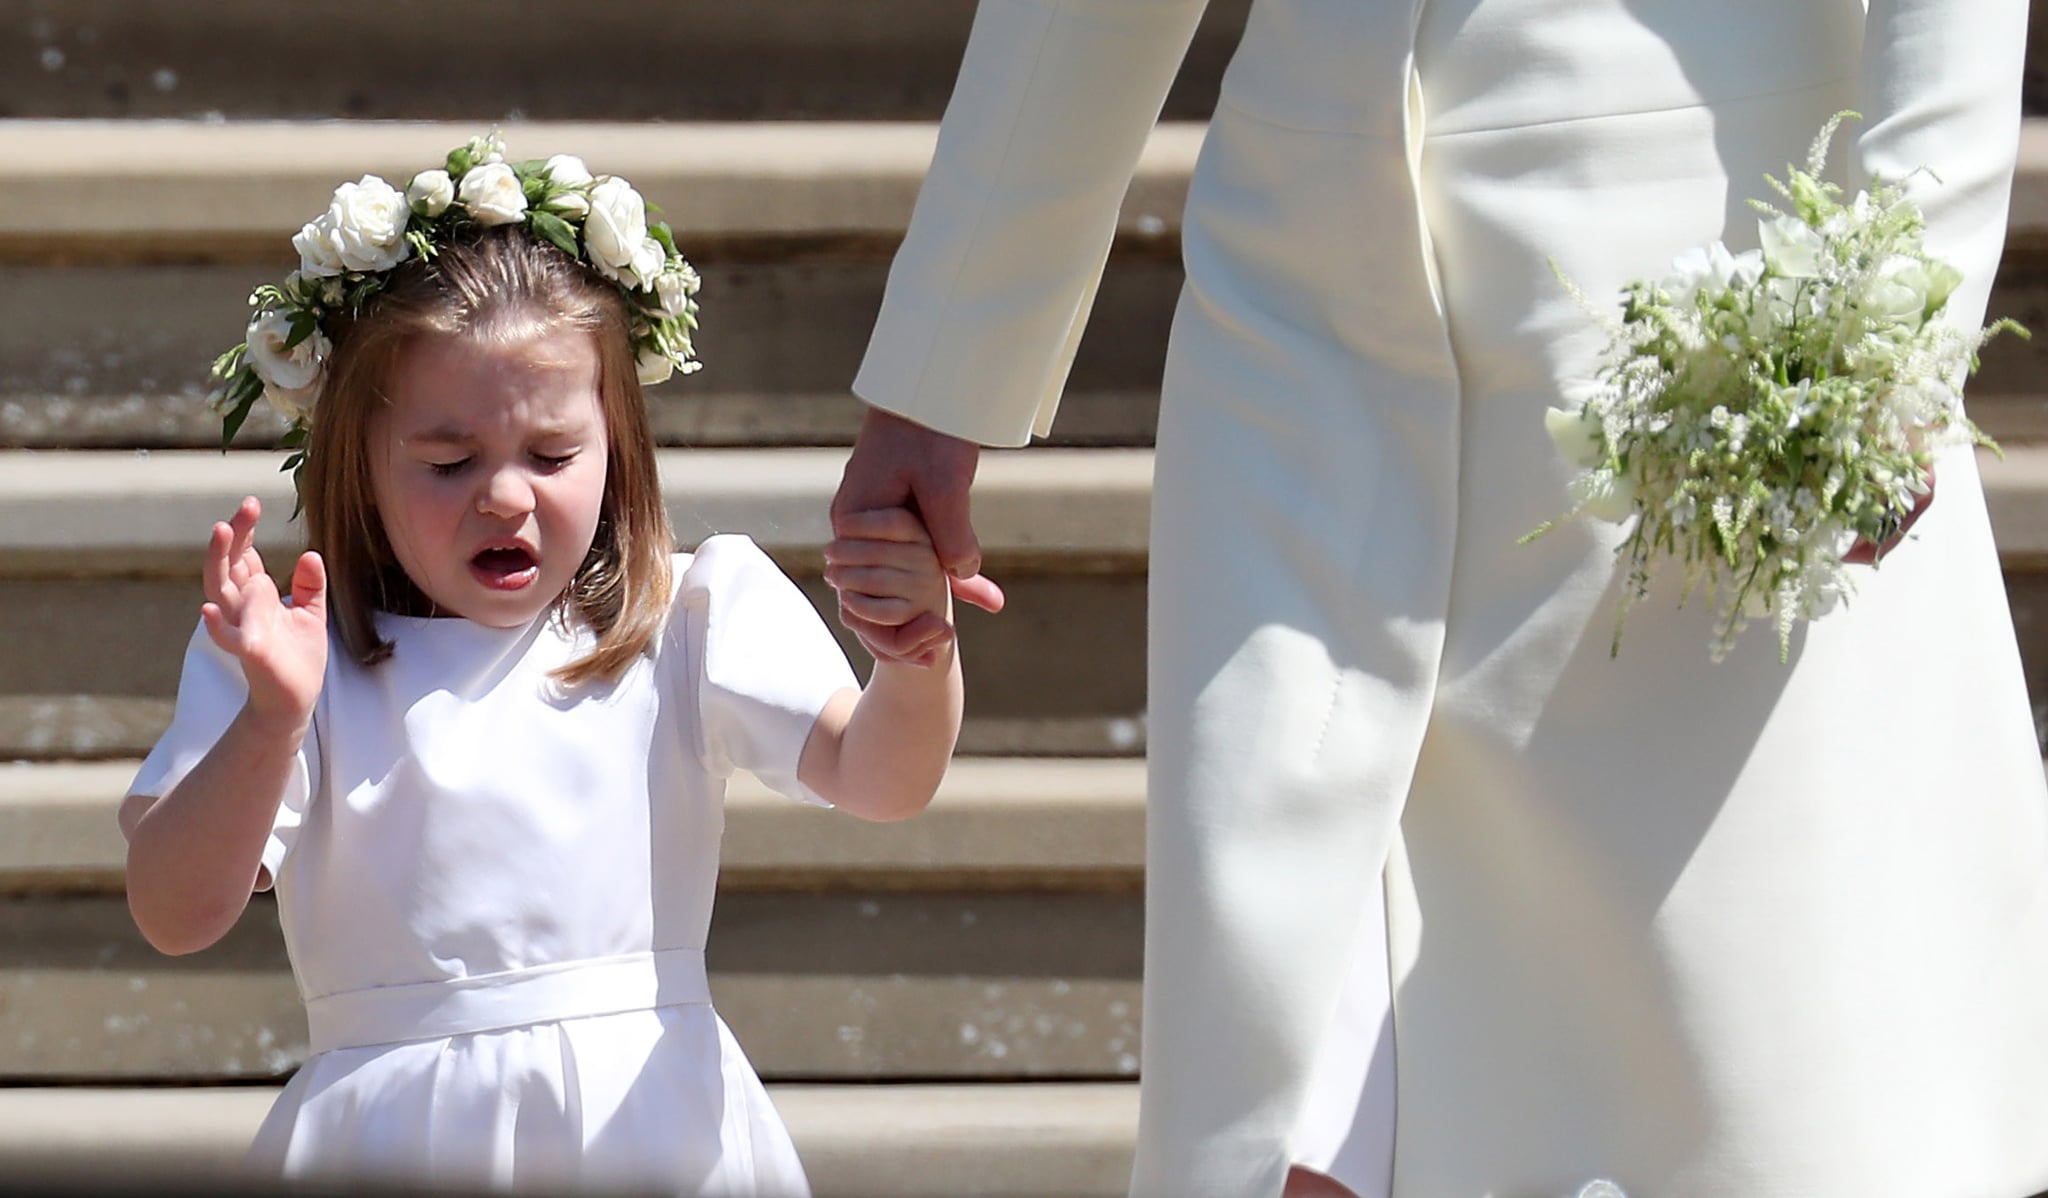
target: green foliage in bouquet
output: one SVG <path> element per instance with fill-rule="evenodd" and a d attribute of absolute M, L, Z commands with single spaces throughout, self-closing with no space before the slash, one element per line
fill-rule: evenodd
<path fill-rule="evenodd" d="M 1884 544 L 1926 493 L 1933 451 L 1944 444 L 1995 445 L 1964 416 L 1960 393 L 1984 342 L 2000 331 L 2027 332 L 2009 319 L 1969 334 L 1940 319 L 1961 274 L 1923 249 L 1924 219 L 1901 182 L 1880 181 L 1852 198 L 1821 176 L 1831 140 L 1846 112 L 1829 121 L 1813 143 L 1805 169 L 1767 179 L 1789 211 L 1758 200 L 1760 249 L 1734 255 L 1720 242 L 1684 254 L 1668 278 L 1625 286 L 1606 364 L 1581 408 L 1547 413 L 1548 429 L 1561 452 L 1582 470 L 1571 485 L 1574 516 L 1635 523 L 1617 550 L 1628 566 L 1612 650 L 1618 653 L 1628 608 L 1647 594 L 1654 566 L 1667 557 L 1682 567 L 1685 598 L 1705 587 L 1717 606 L 1712 656 L 1719 661 L 1752 619 L 1770 619 L 1784 660 L 1797 621 L 1822 617 L 1854 593 L 1854 568 L 1842 559 L 1860 541 Z"/>

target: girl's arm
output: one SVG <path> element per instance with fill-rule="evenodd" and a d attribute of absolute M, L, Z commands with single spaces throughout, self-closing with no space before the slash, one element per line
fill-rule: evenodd
<path fill-rule="evenodd" d="M 303 554 L 294 569 L 292 605 L 284 604 L 252 544 L 261 507 L 251 497 L 243 502 L 230 524 L 216 524 L 208 549 L 202 617 L 211 640 L 240 663 L 249 693 L 242 710 L 200 762 L 164 796 L 131 795 L 119 813 L 128 840 L 127 889 L 131 913 L 148 941 L 164 953 L 185 954 L 214 944 L 237 920 L 259 878 L 261 853 L 311 719 L 324 677 L 327 647 L 324 566 L 317 554 Z"/>
<path fill-rule="evenodd" d="M 948 639 L 911 664 L 879 660 L 865 690 L 837 694 L 820 714 L 798 760 L 798 778 L 841 810 L 871 820 L 899 820 L 919 813 L 929 803 L 949 763 L 960 728 L 965 693 L 955 640 Z M 950 621 L 950 597 L 947 579 L 917 516 L 901 508 L 850 515 L 843 527 L 850 532 L 827 547 L 826 579 L 841 592 L 841 601 L 867 618 L 901 624 L 928 610 Z"/>

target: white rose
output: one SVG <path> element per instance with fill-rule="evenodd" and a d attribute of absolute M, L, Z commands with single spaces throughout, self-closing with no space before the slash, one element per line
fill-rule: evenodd
<path fill-rule="evenodd" d="M 640 350 L 636 361 L 637 375 L 640 383 L 645 386 L 651 386 L 666 381 L 674 371 L 674 361 L 665 354 L 653 347 L 645 347 Z"/>
<path fill-rule="evenodd" d="M 411 248 L 404 235 L 410 218 L 410 207 L 404 195 L 380 178 L 366 174 L 358 183 L 346 183 L 337 188 L 328 211 L 322 219 L 325 233 L 346 270 L 364 272 L 386 271 L 410 256 Z"/>
<path fill-rule="evenodd" d="M 542 202 L 542 207 L 547 211 L 575 218 L 584 218 L 590 210 L 590 204 L 581 190 L 594 182 L 593 177 L 582 160 L 574 155 L 556 155 L 547 160 L 545 168 L 551 187 L 572 189 L 557 191 Z"/>
<path fill-rule="evenodd" d="M 431 218 L 441 215 L 454 199 L 454 188 L 452 180 L 445 170 L 433 169 L 417 174 L 410 182 L 406 195 L 409 204 L 423 216 Z"/>
<path fill-rule="evenodd" d="M 334 240 L 325 214 L 321 218 L 306 224 L 292 240 L 293 247 L 300 253 L 302 274 L 317 277 L 327 277 L 340 274 L 345 268 L 338 246 Z"/>
<path fill-rule="evenodd" d="M 253 371 L 264 384 L 265 399 L 289 419 L 299 419 L 308 414 L 319 396 L 325 362 L 331 350 L 331 343 L 318 329 L 290 350 L 284 348 L 291 335 L 291 315 L 287 311 L 274 309 L 259 313 L 247 328 L 248 359 Z"/>
<path fill-rule="evenodd" d="M 662 318 L 678 318 L 687 311 L 690 299 L 699 289 L 700 281 L 696 273 L 687 263 L 677 260 L 666 265 L 653 284 L 658 301 L 654 309 Z"/>
<path fill-rule="evenodd" d="M 1873 275 L 1859 300 L 1860 306 L 1870 313 L 1899 320 L 1917 326 L 1928 309 L 1936 281 L 1918 259 L 1901 255 L 1888 258 Z"/>
<path fill-rule="evenodd" d="M 459 189 L 460 201 L 480 224 L 494 226 L 512 223 L 522 219 L 528 207 L 522 185 L 511 167 L 501 163 L 488 163 L 473 168 L 462 176 Z"/>
<path fill-rule="evenodd" d="M 1682 306 L 1689 305 L 1701 289 L 1711 283 L 1716 291 L 1725 291 L 1732 285 L 1747 289 L 1761 276 L 1764 264 L 1762 255 L 1755 251 L 1748 251 L 1740 255 L 1732 255 L 1723 243 L 1717 241 L 1708 246 L 1692 248 L 1673 260 L 1673 273 L 1659 285 L 1670 296 L 1673 303 Z"/>
<path fill-rule="evenodd" d="M 1606 459 L 1601 447 L 1598 426 L 1578 410 L 1547 409 L 1544 416 L 1546 429 L 1560 454 L 1567 462 L 1584 469 L 1593 469 Z"/>
<path fill-rule="evenodd" d="M 666 252 L 648 235 L 644 199 L 623 179 L 608 176 L 594 185 L 589 194 L 590 211 L 584 226 L 585 243 L 594 266 L 607 277 L 643 289 L 659 270 Z"/>
<path fill-rule="evenodd" d="M 572 187 L 594 183 L 594 178 L 581 158 L 571 155 L 554 155 L 546 161 L 545 168 L 551 180 L 558 185 Z"/>
<path fill-rule="evenodd" d="M 1790 278 L 1807 278 L 1820 276 L 1821 260 L 1825 245 L 1822 235 L 1798 217 L 1786 215 L 1758 223 L 1763 257 L 1776 274 Z"/>

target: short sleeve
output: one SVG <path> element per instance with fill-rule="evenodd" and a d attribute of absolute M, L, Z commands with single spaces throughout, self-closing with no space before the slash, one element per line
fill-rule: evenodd
<path fill-rule="evenodd" d="M 238 660 L 214 644 L 201 623 L 187 646 L 172 722 L 142 764 L 128 794 L 161 797 L 183 780 L 219 739 L 245 703 L 248 688 Z M 261 860 L 273 881 L 294 841 L 319 776 L 318 717 L 304 739 L 280 802 Z"/>
<path fill-rule="evenodd" d="M 723 535 L 706 539 L 682 571 L 672 632 L 682 632 L 685 693 L 694 693 L 702 761 L 716 775 L 744 769 L 784 796 L 823 806 L 831 804 L 798 781 L 798 760 L 820 713 L 835 693 L 859 686 L 847 658 L 814 606 L 747 536 Z"/>

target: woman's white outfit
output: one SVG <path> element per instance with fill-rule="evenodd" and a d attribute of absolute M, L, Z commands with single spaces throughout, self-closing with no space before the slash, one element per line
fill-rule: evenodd
<path fill-rule="evenodd" d="M 1257 0 L 1193 178 L 1183 232 L 1187 275 L 1169 356 L 1157 447 L 1151 578 L 1151 797 L 1143 1105 L 1133 1194 L 1271 1198 L 1292 1159 L 1330 1167 L 1360 1191 L 1409 1198 L 1548 1198 L 1604 1177 L 1645 1198 L 2016 1197 L 2048 1188 L 2048 804 L 1980 483 L 1968 452 L 1941 460 L 1938 498 L 1911 542 L 1864 579 L 1854 604 L 1798 636 L 1787 667 L 1767 629 L 1710 665 L 1708 610 L 1662 592 L 1636 608 L 1614 660 L 1615 530 L 1577 524 L 1522 548 L 1516 538 L 1567 507 L 1567 475 L 1541 420 L 1591 378 L 1604 338 L 1552 274 L 1551 260 L 1596 298 L 1716 237 L 1753 247 L 1755 197 L 1837 109 L 1859 109 L 1836 154 L 1851 179 L 1918 168 L 1932 247 L 1967 273 L 1952 319 L 1979 321 L 2000 252 L 2015 143 L 2025 4 L 2013 0 L 1644 0 Z M 1132 167 L 1201 10 L 1197 0 L 986 0 L 855 391 L 872 403 L 983 444 L 1019 444 L 1049 426 Z M 1382 1102 L 1358 1053 L 1377 1025 L 1359 923 L 1384 918 L 1391 966 L 1396 1091 Z M 1391 1153 L 1347 1150 L 1354 1112 L 1395 1108 Z M 1343 1042 L 1351 1081 L 1317 1057 Z"/>
<path fill-rule="evenodd" d="M 790 797 L 821 802 L 795 779 L 798 757 L 819 711 L 835 692 L 857 685 L 844 656 L 808 601 L 748 539 L 725 535 L 674 559 L 676 592 L 667 629 L 615 684 L 563 695 L 547 675 L 588 652 L 591 633 L 545 616 L 520 629 L 497 630 L 462 619 L 376 617 L 395 649 L 383 664 L 359 667 L 335 640 L 316 717 L 264 851 L 315 1052 L 288 1084 L 256 1138 L 251 1161 L 291 1177 L 371 1174 L 410 1182 L 552 1190 L 594 1187 L 778 1198 L 808 1193 L 802 1168 L 764 1089 L 710 1002 L 703 957 L 716 883 L 725 777 L 745 768 Z M 240 708 L 247 690 L 237 663 L 199 630 L 188 650 L 173 723 L 142 767 L 130 793 L 163 795 L 195 765 Z"/>

